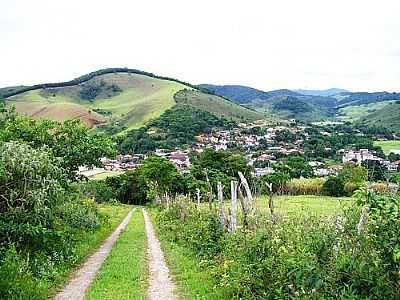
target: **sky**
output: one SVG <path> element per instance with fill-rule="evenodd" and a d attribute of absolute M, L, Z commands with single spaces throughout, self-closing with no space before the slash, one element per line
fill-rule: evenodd
<path fill-rule="evenodd" d="M 29 85 L 38 83 L 66 81 L 98 69 L 109 67 L 126 67 L 139 69 L 197 84 L 202 83 L 246 85 L 264 90 L 287 88 L 323 89 L 335 87 L 358 91 L 400 91 L 400 1 L 382 0 L 248 0 L 244 1 L 234 0 L 112 0 L 0 0 L 0 87 L 16 85 Z"/>

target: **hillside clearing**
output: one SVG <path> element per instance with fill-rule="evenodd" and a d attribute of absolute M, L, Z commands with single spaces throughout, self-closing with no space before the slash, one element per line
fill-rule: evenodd
<path fill-rule="evenodd" d="M 373 145 L 380 146 L 386 155 L 388 155 L 391 151 L 392 150 L 400 150 L 400 140 L 390 140 L 386 141 L 375 141 Z"/>
<path fill-rule="evenodd" d="M 99 96 L 92 100 L 85 100 L 81 98 L 79 93 L 83 85 L 46 89 L 42 89 L 30 91 L 11 97 L 7 101 L 7 105 L 15 105 L 17 111 L 29 116 L 47 118 L 59 121 L 80 117 L 85 123 L 102 123 L 106 122 L 117 121 L 128 129 L 139 128 L 147 122 L 159 116 L 166 110 L 175 105 L 174 94 L 178 91 L 188 87 L 183 84 L 172 81 L 136 74 L 115 73 L 97 76 L 85 84 L 92 84 L 98 82 L 103 82 L 108 85 L 115 85 L 122 89 L 122 92 L 108 94 L 100 93 Z M 92 110 L 100 110 L 108 111 L 109 115 L 105 116 L 101 116 Z M 67 110 L 63 109 L 65 106 L 70 107 Z M 95 116 L 93 122 L 90 116 Z M 41 111 L 41 115 L 36 115 Z"/>

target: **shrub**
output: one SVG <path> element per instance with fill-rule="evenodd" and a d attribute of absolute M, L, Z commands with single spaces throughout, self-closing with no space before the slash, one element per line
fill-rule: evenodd
<path fill-rule="evenodd" d="M 323 190 L 326 195 L 338 197 L 346 195 L 345 194 L 344 187 L 344 183 L 342 179 L 340 177 L 332 176 L 327 179 L 323 186 Z"/>
<path fill-rule="evenodd" d="M 354 195 L 352 194 L 362 186 L 358 183 L 354 182 L 346 182 L 344 186 L 344 192 L 349 196 Z"/>

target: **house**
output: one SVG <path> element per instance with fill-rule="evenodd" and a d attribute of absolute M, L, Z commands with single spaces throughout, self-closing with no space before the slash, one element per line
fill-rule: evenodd
<path fill-rule="evenodd" d="M 352 162 L 359 164 L 366 160 L 373 160 L 382 161 L 382 158 L 377 157 L 371 152 L 367 149 L 360 149 L 359 151 L 355 151 L 351 150 L 347 152 L 344 153 L 342 160 L 343 163 Z"/>
<path fill-rule="evenodd" d="M 274 173 L 274 172 L 273 168 L 269 167 L 265 167 L 267 168 L 255 168 L 253 174 L 254 176 L 259 177 L 269 174 Z"/>

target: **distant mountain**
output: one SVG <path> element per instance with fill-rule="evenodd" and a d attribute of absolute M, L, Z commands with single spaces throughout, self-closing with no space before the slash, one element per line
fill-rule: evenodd
<path fill-rule="evenodd" d="M 344 107 L 348 106 L 361 105 L 378 102 L 394 100 L 400 100 L 400 93 L 378 92 L 349 92 L 340 94 L 340 98 L 338 103 L 338 107 Z"/>
<path fill-rule="evenodd" d="M 333 117 L 335 113 L 335 108 L 337 101 L 335 98 L 302 94 L 288 89 L 283 89 L 268 91 L 263 91 L 249 87 L 234 85 L 224 85 L 220 86 L 216 85 L 204 84 L 199 86 L 217 95 L 224 97 L 253 109 L 281 117 L 298 119 L 304 121 L 314 121 Z"/>
<path fill-rule="evenodd" d="M 297 89 L 292 91 L 296 92 L 302 94 L 302 95 L 315 96 L 331 97 L 342 93 L 349 93 L 349 91 L 344 89 L 334 88 L 329 88 L 331 89 L 319 90 L 315 90 Z"/>

